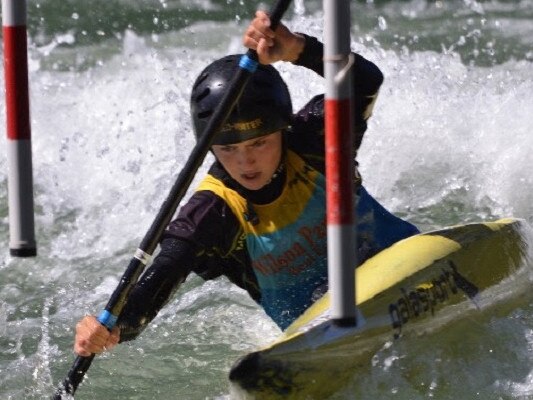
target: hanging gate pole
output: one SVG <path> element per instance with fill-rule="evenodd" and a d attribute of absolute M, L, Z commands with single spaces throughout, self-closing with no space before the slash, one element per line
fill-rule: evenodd
<path fill-rule="evenodd" d="M 350 50 L 350 0 L 324 0 L 324 43 L 324 66 L 326 82 L 325 113 L 326 148 L 327 227 L 328 241 L 328 276 L 331 301 L 331 318 L 337 326 L 352 326 L 356 324 L 355 291 L 356 241 L 353 184 L 354 165 L 353 140 L 353 122 L 351 100 L 351 65 L 353 61 Z"/>
<path fill-rule="evenodd" d="M 26 0 L 2 0 L 4 56 L 6 99 L 8 168 L 8 193 L 10 240 L 10 255 L 18 257 L 30 257 L 36 255 L 36 248 L 34 228 L 33 180 L 31 146 L 31 132 L 29 112 L 27 51 L 26 16 Z"/>

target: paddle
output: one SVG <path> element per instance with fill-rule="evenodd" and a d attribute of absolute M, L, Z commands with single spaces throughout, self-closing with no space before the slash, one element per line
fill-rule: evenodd
<path fill-rule="evenodd" d="M 177 178 L 148 231 L 144 237 L 130 262 L 117 287 L 112 294 L 104 310 L 98 317 L 99 322 L 110 330 L 115 326 L 117 319 L 125 305 L 131 290 L 139 278 L 157 246 L 165 229 L 171 220 L 179 204 L 185 195 L 197 171 L 203 162 L 214 138 L 234 107 L 250 77 L 256 70 L 258 63 L 257 53 L 253 50 L 248 50 L 239 63 L 240 68 L 230 84 L 228 90 L 219 104 L 203 133 L 193 149 L 186 163 Z M 83 379 L 94 358 L 94 354 L 88 357 L 78 356 L 75 360 L 65 379 L 54 394 L 53 400 L 61 400 L 65 396 L 72 396 Z M 270 16 L 272 29 L 275 29 L 290 4 L 290 0 L 278 0 Z"/>

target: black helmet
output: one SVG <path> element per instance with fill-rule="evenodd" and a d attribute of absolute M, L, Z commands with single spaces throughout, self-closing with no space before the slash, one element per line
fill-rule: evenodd
<path fill-rule="evenodd" d="M 253 73 L 244 89 L 243 93 L 224 125 L 214 138 L 213 144 L 232 144 L 262 136 L 287 128 L 290 124 L 292 116 L 292 105 L 290 96 L 287 86 L 276 69 L 270 65 L 263 65 L 259 64 L 257 70 Z M 214 62 L 205 68 L 194 83 L 191 96 L 191 113 L 197 139 L 202 135 L 209 120 L 222 98 L 238 68 L 241 55 L 229 55 Z"/>

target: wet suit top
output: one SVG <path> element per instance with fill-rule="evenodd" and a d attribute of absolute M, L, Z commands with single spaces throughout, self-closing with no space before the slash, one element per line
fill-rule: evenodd
<path fill-rule="evenodd" d="M 224 276 L 247 292 L 283 330 L 308 307 L 327 284 L 325 203 L 324 108 L 324 95 L 319 95 L 310 100 L 293 118 L 290 128 L 283 133 L 284 151 L 283 161 L 270 182 L 260 190 L 250 191 L 234 181 L 216 160 L 194 194 L 180 210 L 176 219 L 170 223 L 162 238 L 158 255 L 134 288 L 118 321 L 123 341 L 135 338 L 155 316 L 190 273 L 194 272 L 206 280 Z M 390 214 L 369 195 L 355 173 L 358 247 L 358 258 L 360 262 L 397 241 L 418 232 L 414 226 Z M 383 77 L 376 65 L 355 53 L 355 62 L 353 70 L 355 151 L 359 148 Z M 295 64 L 304 66 L 323 76 L 323 45 L 315 38 L 306 35 L 306 46 Z"/>

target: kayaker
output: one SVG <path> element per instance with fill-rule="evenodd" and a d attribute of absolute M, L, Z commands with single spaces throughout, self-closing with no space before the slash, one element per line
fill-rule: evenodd
<path fill-rule="evenodd" d="M 224 276 L 247 292 L 283 330 L 324 292 L 327 286 L 324 127 L 324 95 L 313 98 L 294 115 L 289 90 L 280 75 L 271 64 L 278 61 L 290 62 L 323 75 L 323 45 L 316 38 L 291 31 L 281 23 L 274 33 L 269 27 L 270 21 L 266 12 L 258 11 L 243 35 L 244 46 L 257 51 L 261 65 L 252 76 L 232 114 L 217 136 L 211 149 L 216 159 L 204 180 L 168 227 L 160 243 L 160 252 L 133 290 L 115 328 L 111 333 L 92 316 L 86 316 L 77 324 L 74 349 L 79 355 L 86 356 L 111 348 L 119 342 L 134 339 L 157 314 L 192 271 L 206 280 Z M 415 226 L 389 213 L 364 189 L 358 172 L 354 171 L 356 186 L 358 257 L 359 263 L 395 242 L 419 232 Z M 240 56 L 232 55 L 215 61 L 200 74 L 193 86 L 191 97 L 191 111 L 195 134 L 199 137 L 237 70 Z M 354 151 L 359 148 L 383 78 L 379 68 L 358 54 L 354 54 L 353 83 L 355 95 L 353 113 L 355 132 Z"/>

